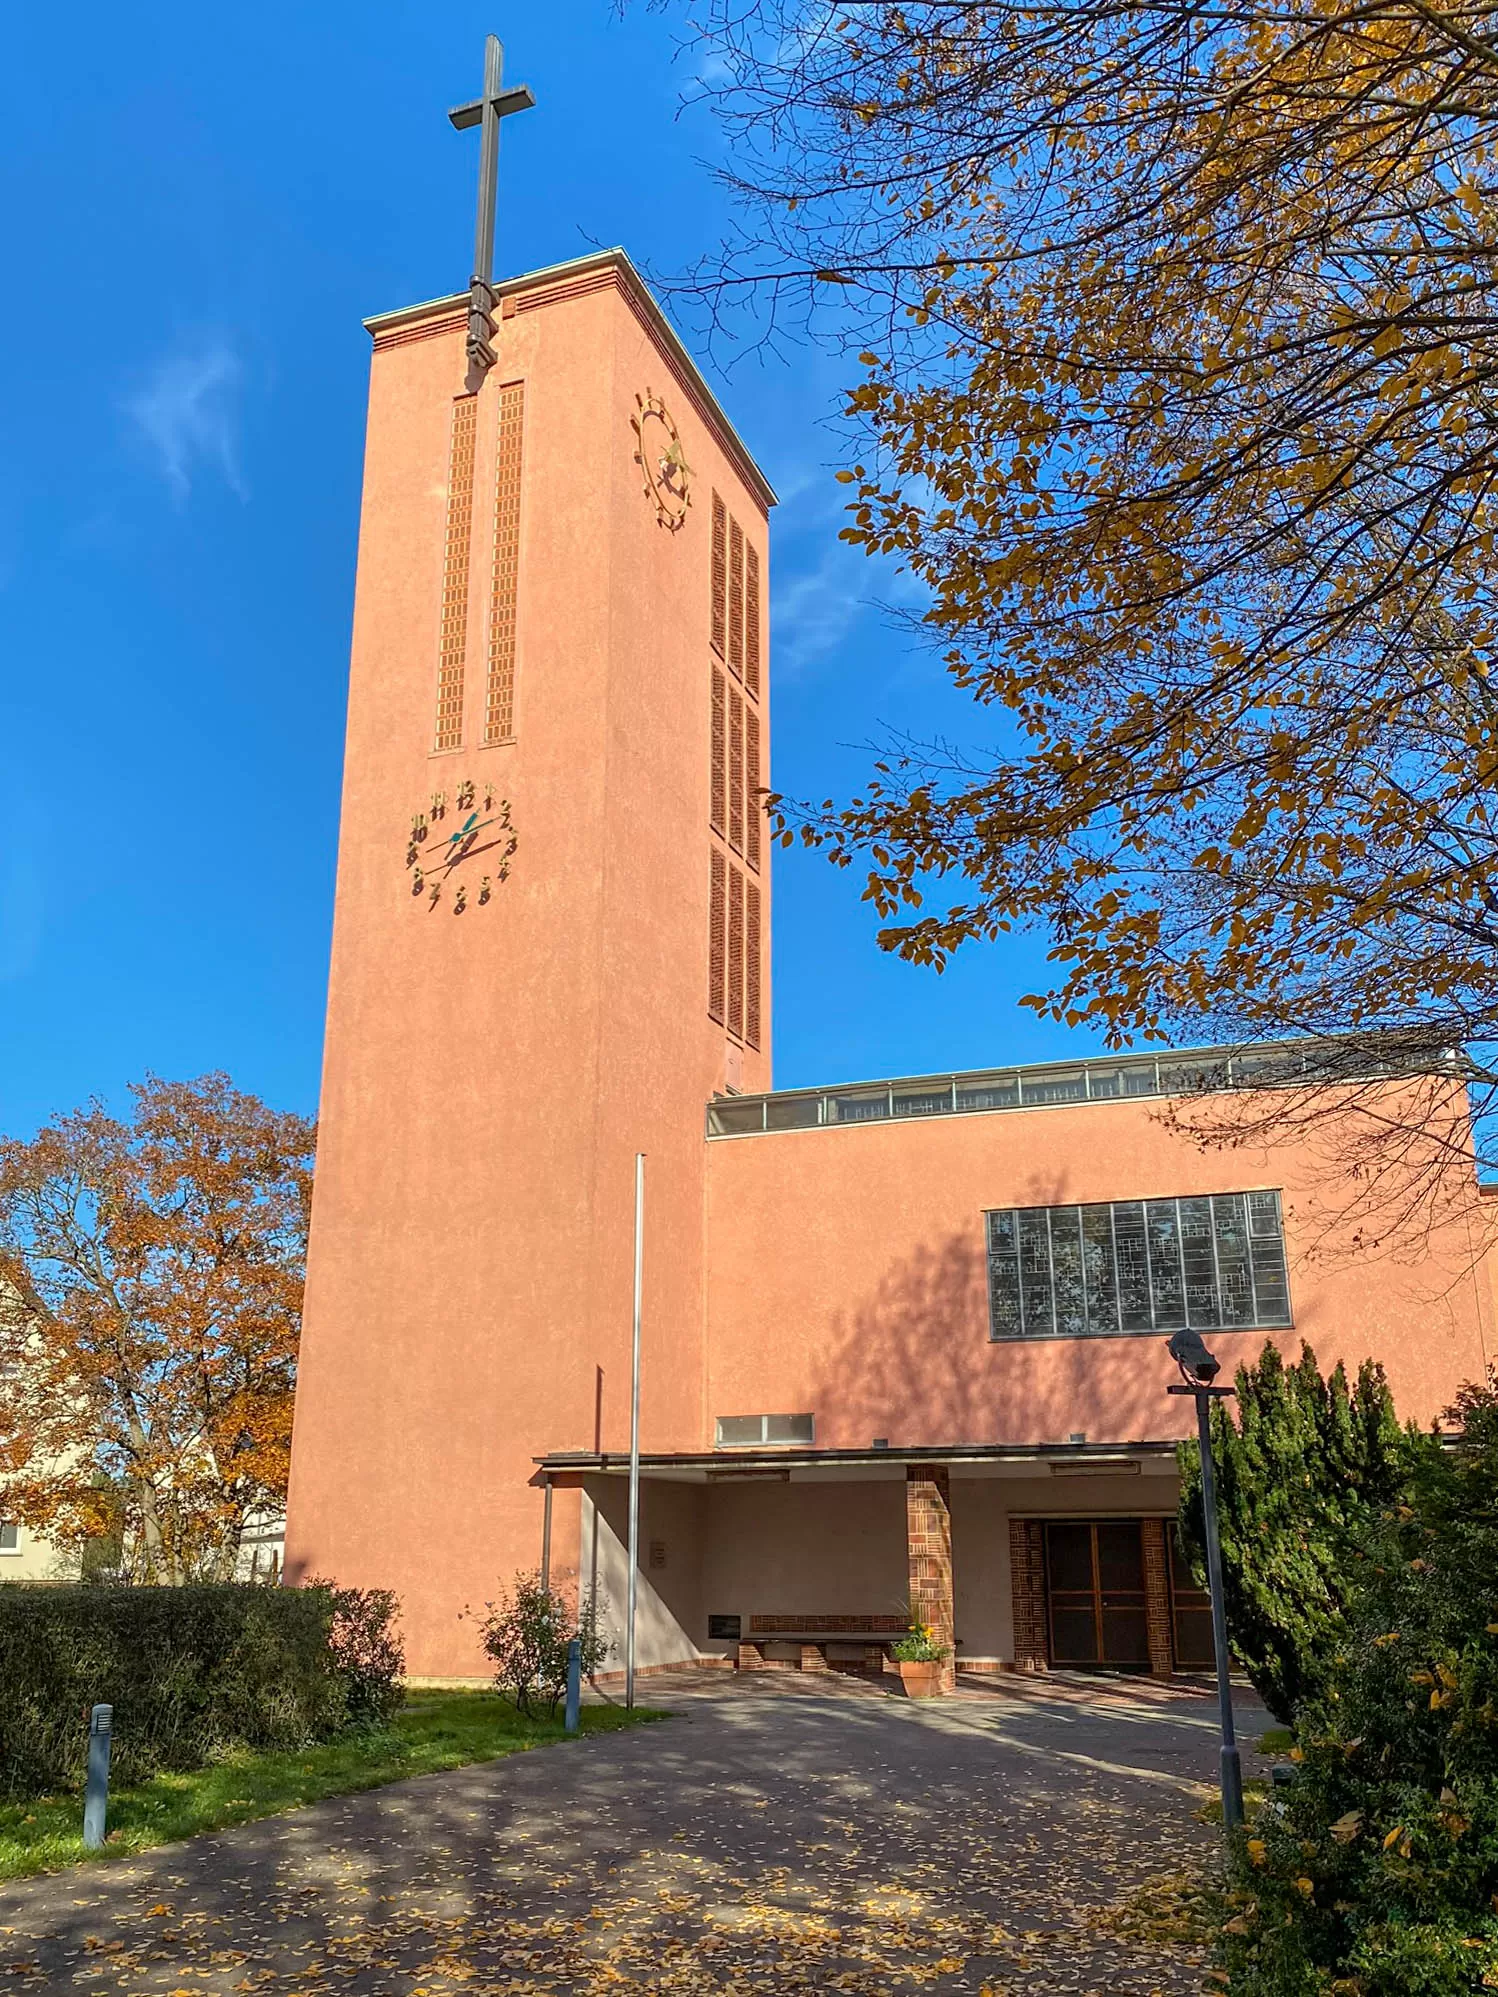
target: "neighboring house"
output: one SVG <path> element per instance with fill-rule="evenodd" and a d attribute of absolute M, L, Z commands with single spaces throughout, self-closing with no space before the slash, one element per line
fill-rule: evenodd
<path fill-rule="evenodd" d="M 7 1581 L 65 1581 L 77 1578 L 79 1567 L 77 1555 L 59 1548 L 43 1534 L 5 1517 L 3 1495 L 0 1495 L 0 1583 Z"/>
<path fill-rule="evenodd" d="M 241 1581 L 264 1581 L 272 1583 L 279 1581 L 284 1559 L 285 1519 L 283 1513 L 253 1513 L 246 1521 L 240 1537 L 239 1555 L 234 1578 Z"/>

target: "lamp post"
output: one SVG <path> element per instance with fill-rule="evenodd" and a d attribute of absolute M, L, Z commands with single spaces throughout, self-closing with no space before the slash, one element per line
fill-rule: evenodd
<path fill-rule="evenodd" d="M 1234 1389 L 1213 1384 L 1221 1366 L 1195 1330 L 1178 1330 L 1167 1346 L 1182 1375 L 1182 1384 L 1171 1384 L 1166 1391 L 1173 1395 L 1192 1395 L 1196 1404 L 1201 1468 L 1204 1525 L 1221 1730 L 1220 1767 L 1224 1829 L 1232 1830 L 1244 1822 L 1241 1761 L 1235 1735 L 1220 1545 L 1210 1427 L 1210 1402 L 1233 1395 Z"/>

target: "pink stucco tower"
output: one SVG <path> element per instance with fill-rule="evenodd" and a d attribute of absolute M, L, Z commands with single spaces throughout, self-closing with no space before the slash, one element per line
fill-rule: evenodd
<path fill-rule="evenodd" d="M 478 1663 L 474 1628 L 458 1616 L 541 1552 L 539 1449 L 618 1450 L 627 1434 L 635 1152 L 649 1157 L 645 1247 L 652 1349 L 643 1420 L 657 1447 L 695 1448 L 706 1426 L 703 1104 L 717 1092 L 770 1087 L 769 873 L 759 794 L 768 779 L 767 515 L 774 496 L 627 258 L 613 250 L 503 284 L 495 365 L 476 395 L 465 390 L 465 295 L 375 318 L 320 1139 L 289 1511 L 286 1570 L 398 1590 L 413 1672 L 471 1674 Z M 559 1544 L 578 1545 L 564 1492 L 553 1525 Z"/>

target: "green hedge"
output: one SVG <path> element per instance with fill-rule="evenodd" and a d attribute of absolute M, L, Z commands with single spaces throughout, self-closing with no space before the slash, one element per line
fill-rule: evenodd
<path fill-rule="evenodd" d="M 285 1750 L 328 1739 L 352 1726 L 385 1723 L 400 1703 L 403 1657 L 394 1629 L 396 1599 L 387 1592 L 229 1584 L 171 1588 L 8 1584 L 0 1588 L 0 1795 L 18 1797 L 81 1784 L 86 1764 L 88 1707 L 100 1701 L 114 1706 L 112 1779 L 128 1784 L 164 1770 L 199 1768 L 232 1748 Z"/>

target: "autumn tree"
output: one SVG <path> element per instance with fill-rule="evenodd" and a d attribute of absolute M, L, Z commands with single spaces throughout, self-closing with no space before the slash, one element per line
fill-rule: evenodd
<path fill-rule="evenodd" d="M 1492 690 L 1495 443 L 1498 19 L 1490 3 L 1427 8 L 1420 0 L 1295 0 L 1200 9 L 1175 0 L 928 0 L 911 6 L 708 0 L 701 26 L 719 44 L 734 186 L 750 208 L 741 240 L 696 286 L 718 309 L 738 294 L 768 300 L 774 325 L 799 301 L 834 300 L 833 330 L 862 348 L 849 398 L 850 542 L 904 565 L 927 593 L 921 620 L 955 682 L 977 703 L 983 747 L 892 741 L 855 799 L 785 806 L 785 826 L 865 871 L 885 948 L 939 969 L 963 943 L 1031 923 L 1051 932 L 1055 981 L 1028 1002 L 1117 1046 L 1141 1038 L 1337 1038 L 1344 1076 L 1383 1058 L 1393 1032 L 1404 1066 L 1441 1068 L 1465 1044 L 1490 1099 L 1498 1071 L 1482 1050 L 1498 1036 L 1498 703 Z"/>
<path fill-rule="evenodd" d="M 315 1129 L 301 1117 L 274 1111 L 216 1074 L 178 1084 L 151 1078 L 132 1088 L 133 1113 L 119 1120 L 96 1103 L 48 1124 L 31 1141 L 0 1140 L 0 1471 L 7 1513 L 76 1549 L 121 1527 L 128 1568 L 142 1580 L 171 1583 L 232 1573 L 241 1528 L 251 1512 L 285 1502 Z"/>

